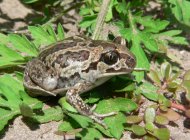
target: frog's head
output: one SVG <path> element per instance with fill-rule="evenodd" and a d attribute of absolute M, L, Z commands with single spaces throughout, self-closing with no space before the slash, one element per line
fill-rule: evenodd
<path fill-rule="evenodd" d="M 99 44 L 99 48 L 101 48 L 101 52 L 99 57 L 99 61 L 97 65 L 97 68 L 103 75 L 100 76 L 108 76 L 125 74 L 130 73 L 134 68 L 136 64 L 136 60 L 134 55 L 127 49 L 128 48 L 122 45 L 109 42 L 105 42 L 103 41 L 102 41 L 100 46 Z"/>

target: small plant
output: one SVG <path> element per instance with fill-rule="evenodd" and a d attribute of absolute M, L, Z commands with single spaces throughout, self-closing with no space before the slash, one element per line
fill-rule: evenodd
<path fill-rule="evenodd" d="M 160 71 L 152 70 L 150 70 L 149 74 L 148 72 L 148 76 L 154 84 L 155 85 L 158 87 L 159 87 L 159 93 L 163 93 L 162 94 L 166 93 L 170 93 L 175 94 L 178 88 L 180 88 L 181 84 L 181 80 L 179 78 L 180 72 L 178 71 L 174 72 L 174 71 L 171 66 L 171 64 L 167 63 L 163 63 L 160 67 Z"/>

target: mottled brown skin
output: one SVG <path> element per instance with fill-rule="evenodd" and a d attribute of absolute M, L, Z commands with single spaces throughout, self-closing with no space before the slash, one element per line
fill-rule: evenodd
<path fill-rule="evenodd" d="M 58 94 L 64 96 L 66 92 L 66 98 L 69 103 L 81 114 L 88 116 L 93 119 L 97 122 L 103 125 L 102 118 L 106 116 L 113 115 L 113 113 L 109 114 L 97 114 L 80 98 L 79 94 L 87 91 L 105 82 L 112 77 L 116 75 L 126 74 L 132 71 L 136 64 L 135 57 L 130 53 L 126 47 L 121 45 L 110 42 L 98 40 L 92 40 L 88 38 L 84 38 L 76 36 L 64 40 L 48 47 L 41 52 L 38 57 L 32 60 L 27 64 L 26 69 L 24 75 L 24 85 L 29 94 L 33 96 L 39 96 L 37 95 L 48 96 L 52 95 L 55 96 Z"/>

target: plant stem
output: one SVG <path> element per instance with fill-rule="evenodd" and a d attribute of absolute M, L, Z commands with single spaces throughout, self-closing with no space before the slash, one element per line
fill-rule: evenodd
<path fill-rule="evenodd" d="M 98 15 L 96 25 L 92 38 L 93 40 L 97 40 L 99 38 L 101 31 L 102 28 L 106 17 L 107 13 L 111 0 L 103 0 L 102 3 L 100 11 Z"/>

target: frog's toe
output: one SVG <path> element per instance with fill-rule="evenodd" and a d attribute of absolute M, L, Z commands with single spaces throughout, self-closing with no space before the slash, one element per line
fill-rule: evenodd
<path fill-rule="evenodd" d="M 106 124 L 103 122 L 103 118 L 115 115 L 118 114 L 116 112 L 112 112 L 104 114 L 100 114 L 93 112 L 92 116 L 91 114 L 90 117 L 90 118 L 94 120 L 96 122 L 101 125 L 106 129 L 108 128 Z"/>
<path fill-rule="evenodd" d="M 97 107 L 95 103 L 91 109 L 90 108 L 91 113 L 92 111 L 93 113 L 96 117 L 103 118 L 115 115 L 118 113 L 116 112 L 112 112 L 104 114 L 99 114 L 93 111 L 97 108 L 95 107 Z"/>
<path fill-rule="evenodd" d="M 104 114 L 99 114 L 94 112 L 93 114 L 97 117 L 102 118 L 103 118 L 115 115 L 118 113 L 116 112 L 112 112 Z"/>
<path fill-rule="evenodd" d="M 97 123 L 101 125 L 106 129 L 108 128 L 106 124 L 103 122 L 103 118 L 98 117 L 94 115 L 90 115 L 89 117 L 95 121 Z"/>

